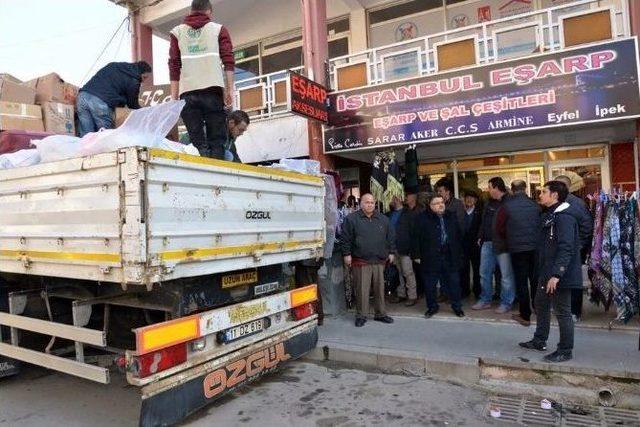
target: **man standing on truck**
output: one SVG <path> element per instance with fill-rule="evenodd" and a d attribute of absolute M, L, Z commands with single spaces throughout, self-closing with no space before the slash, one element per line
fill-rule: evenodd
<path fill-rule="evenodd" d="M 184 19 L 184 23 L 177 26 L 171 30 L 169 58 L 169 68 L 172 99 L 183 99 L 186 103 L 181 115 L 188 132 L 191 143 L 198 149 L 201 155 L 224 160 L 227 135 L 225 107 L 232 108 L 234 93 L 234 69 L 235 65 L 231 38 L 225 27 L 211 20 L 212 8 L 209 0 L 193 0 L 191 4 L 191 13 Z"/>
<path fill-rule="evenodd" d="M 140 109 L 139 100 L 140 85 L 151 78 L 152 67 L 146 62 L 141 61 L 136 63 L 116 62 L 109 63 L 97 72 L 80 90 L 76 103 L 76 109 L 78 114 L 79 130 L 79 136 L 82 137 L 88 133 L 97 131 L 102 128 L 109 129 L 114 128 L 114 108 L 127 106 L 132 109 Z"/>
<path fill-rule="evenodd" d="M 361 198 L 361 209 L 347 216 L 342 227 L 341 243 L 345 266 L 352 267 L 355 284 L 357 313 L 355 323 L 356 328 L 364 326 L 369 310 L 369 298 L 371 286 L 373 286 L 374 293 L 375 313 L 374 320 L 386 323 L 393 323 L 393 319 L 386 315 L 384 296 L 384 268 L 386 262 L 393 263 L 395 249 L 395 237 L 387 217 L 376 211 L 376 203 L 373 195 L 366 193 Z"/>

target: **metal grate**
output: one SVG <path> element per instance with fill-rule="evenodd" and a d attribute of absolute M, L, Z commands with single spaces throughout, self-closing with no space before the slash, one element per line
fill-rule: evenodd
<path fill-rule="evenodd" d="M 501 414 L 499 420 L 516 423 L 528 426 L 586 427 L 598 427 L 631 426 L 640 427 L 640 410 L 629 410 L 595 406 L 579 406 L 566 403 L 558 409 L 545 410 L 540 407 L 539 401 L 527 400 L 523 397 L 491 396 L 485 410 L 485 416 L 490 418 L 490 407 L 499 407 Z"/>

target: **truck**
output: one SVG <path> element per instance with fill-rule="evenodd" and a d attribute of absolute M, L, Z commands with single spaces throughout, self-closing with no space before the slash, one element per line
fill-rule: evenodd
<path fill-rule="evenodd" d="M 317 284 L 294 284 L 282 267 L 287 263 L 321 257 L 325 238 L 324 202 L 325 188 L 323 177 L 279 169 L 239 164 L 147 147 L 127 147 L 111 152 L 0 171 L 0 298 L 4 295 L 6 310 L 0 309 L 0 355 L 7 370 L 15 372 L 17 363 L 37 365 L 107 385 L 111 374 L 125 374 L 127 382 L 141 390 L 140 426 L 171 425 L 239 387 L 277 369 L 314 349 L 318 339 L 317 320 L 313 305 L 317 298 Z"/>

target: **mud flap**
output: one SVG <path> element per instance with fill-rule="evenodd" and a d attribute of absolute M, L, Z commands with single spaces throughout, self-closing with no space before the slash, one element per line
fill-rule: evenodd
<path fill-rule="evenodd" d="M 283 341 L 269 343 L 241 357 L 236 358 L 200 373 L 201 369 L 197 367 L 185 373 L 189 377 L 197 375 L 181 384 L 156 394 L 143 398 L 139 423 L 140 427 L 167 426 L 177 423 L 198 410 L 228 394 L 240 386 L 256 380 L 264 375 L 275 371 L 287 362 L 302 357 L 316 346 L 318 339 L 317 327 L 314 327 Z"/>

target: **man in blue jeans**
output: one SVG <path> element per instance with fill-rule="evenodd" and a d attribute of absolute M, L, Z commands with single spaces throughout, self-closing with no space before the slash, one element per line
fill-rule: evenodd
<path fill-rule="evenodd" d="M 481 281 L 481 295 L 479 301 L 472 306 L 472 310 L 483 310 L 490 309 L 493 293 L 493 276 L 496 266 L 499 266 L 501 273 L 501 302 L 495 313 L 504 314 L 510 311 L 515 298 L 515 290 L 513 270 L 510 256 L 507 250 L 506 241 L 496 233 L 496 225 L 497 213 L 508 197 L 505 182 L 500 176 L 489 179 L 488 188 L 490 199 L 484 210 L 478 243 L 481 247 L 480 273 Z"/>
<path fill-rule="evenodd" d="M 141 61 L 136 63 L 114 62 L 108 64 L 97 72 L 80 90 L 76 103 L 79 125 L 79 136 L 82 137 L 88 133 L 97 131 L 102 128 L 109 129 L 114 128 L 114 108 L 125 106 L 132 109 L 140 109 L 139 100 L 140 85 L 151 78 L 151 67 L 147 62 Z"/>

